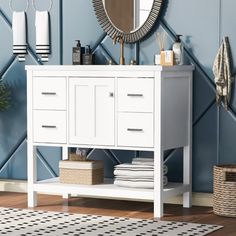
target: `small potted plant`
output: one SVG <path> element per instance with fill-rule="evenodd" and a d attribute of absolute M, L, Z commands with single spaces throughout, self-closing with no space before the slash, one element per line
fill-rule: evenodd
<path fill-rule="evenodd" d="M 3 111 L 7 109 L 8 107 L 9 109 L 10 103 L 10 91 L 9 86 L 5 85 L 1 79 L 0 82 L 0 111 Z"/>

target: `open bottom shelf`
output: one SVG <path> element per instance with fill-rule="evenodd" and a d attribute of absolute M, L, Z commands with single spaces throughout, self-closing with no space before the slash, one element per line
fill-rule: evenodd
<path fill-rule="evenodd" d="M 59 178 L 52 178 L 54 179 L 49 179 L 37 182 L 33 187 L 34 191 L 43 193 L 66 194 L 75 194 L 81 197 L 102 198 L 113 199 L 117 199 L 137 201 L 141 201 L 150 202 L 154 201 L 154 190 L 152 189 L 134 188 L 130 188 L 120 187 L 113 184 L 113 179 L 105 179 L 104 184 L 94 185 L 90 185 L 68 184 L 64 184 L 59 182 Z M 189 191 L 189 186 L 181 183 L 169 183 L 164 189 L 163 193 L 163 197 L 166 198 L 183 193 Z"/>

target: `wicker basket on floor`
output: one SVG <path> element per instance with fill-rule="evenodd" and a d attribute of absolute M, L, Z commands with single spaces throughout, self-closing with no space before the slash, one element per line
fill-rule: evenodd
<path fill-rule="evenodd" d="M 236 165 L 217 165 L 219 166 L 214 166 L 214 184 L 213 205 L 213 212 L 218 215 L 230 217 L 236 217 Z"/>

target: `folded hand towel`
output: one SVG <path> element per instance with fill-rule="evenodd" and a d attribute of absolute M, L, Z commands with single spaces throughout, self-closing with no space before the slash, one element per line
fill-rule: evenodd
<path fill-rule="evenodd" d="M 152 176 L 153 178 L 154 174 L 154 171 L 141 171 L 125 170 L 114 170 L 114 175 L 116 176 L 120 175 L 125 176 L 140 177 L 138 178 Z"/>
<path fill-rule="evenodd" d="M 114 186 L 115 185 L 122 187 L 138 188 L 143 188 L 152 189 L 154 186 L 153 182 L 139 182 L 125 181 L 115 180 L 114 182 Z"/>
<path fill-rule="evenodd" d="M 213 67 L 213 72 L 215 77 L 216 89 L 216 99 L 218 106 L 220 103 L 222 97 L 224 100 L 225 108 L 227 111 L 231 93 L 231 88 L 233 80 L 231 64 L 231 55 L 229 41 L 228 37 L 225 37 L 223 40 L 221 45 L 216 56 Z"/>
<path fill-rule="evenodd" d="M 133 165 L 125 164 L 120 164 L 122 165 L 115 166 L 115 170 L 123 170 L 138 171 L 152 171 L 154 170 L 153 166 L 139 165 L 135 165 L 131 164 Z"/>
<path fill-rule="evenodd" d="M 136 162 L 141 163 L 146 163 L 144 164 L 150 163 L 154 163 L 154 158 L 148 158 L 136 157 L 138 158 L 133 158 L 132 161 L 132 163 Z"/>
<path fill-rule="evenodd" d="M 48 61 L 48 54 L 50 54 L 50 41 L 49 34 L 50 36 L 49 27 L 49 15 L 48 11 L 36 11 L 35 23 L 36 31 L 36 53 L 42 55 L 42 61 Z"/>
<path fill-rule="evenodd" d="M 123 180 L 116 178 L 115 177 L 114 184 L 115 185 L 123 187 L 144 188 L 154 188 L 154 182 L 152 181 L 146 181 L 138 180 L 140 181 L 128 180 Z M 168 183 L 168 178 L 165 176 L 163 176 L 163 186 L 166 186 Z"/>
<path fill-rule="evenodd" d="M 151 182 L 149 181 L 153 182 L 153 178 L 154 180 L 153 176 L 144 176 L 140 177 L 132 176 L 125 176 L 119 175 L 114 177 L 116 178 L 115 179 L 123 180 L 138 181 L 147 181 Z"/>
<path fill-rule="evenodd" d="M 27 54 L 27 48 L 26 29 L 26 16 L 24 11 L 20 12 L 13 12 L 12 28 L 13 34 L 13 53 L 18 55 L 18 60 L 21 61 L 25 61 L 25 57 L 24 54 Z"/>
<path fill-rule="evenodd" d="M 150 161 L 144 161 L 136 160 L 132 160 L 132 164 L 136 165 L 140 165 L 145 164 L 145 165 L 154 166 L 154 162 Z"/>
<path fill-rule="evenodd" d="M 149 172 L 147 171 L 153 172 L 154 170 L 154 166 L 152 166 L 144 164 L 140 165 L 131 164 L 123 163 L 125 164 L 120 164 L 115 166 L 115 171 L 119 170 L 120 171 L 125 170 L 123 171 L 137 172 L 139 173 L 144 171 Z M 166 175 L 168 172 L 168 167 L 165 165 L 163 165 L 163 175 Z"/>

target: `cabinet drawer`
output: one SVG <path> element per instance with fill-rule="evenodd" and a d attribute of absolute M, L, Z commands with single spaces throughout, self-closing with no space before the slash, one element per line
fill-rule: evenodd
<path fill-rule="evenodd" d="M 154 83 L 153 79 L 149 79 L 131 78 L 133 79 L 125 78 L 118 78 L 118 110 L 120 111 L 137 112 L 153 112 L 153 97 Z"/>
<path fill-rule="evenodd" d="M 137 113 L 119 113 L 118 116 L 118 146 L 143 147 L 153 147 L 153 114 Z"/>
<path fill-rule="evenodd" d="M 66 108 L 66 78 L 62 77 L 34 77 L 33 82 L 33 108 L 36 109 L 48 109 L 61 110 L 65 110 Z"/>
<path fill-rule="evenodd" d="M 33 114 L 33 136 L 34 142 L 55 143 L 66 143 L 66 112 L 64 111 L 34 111 Z"/>

